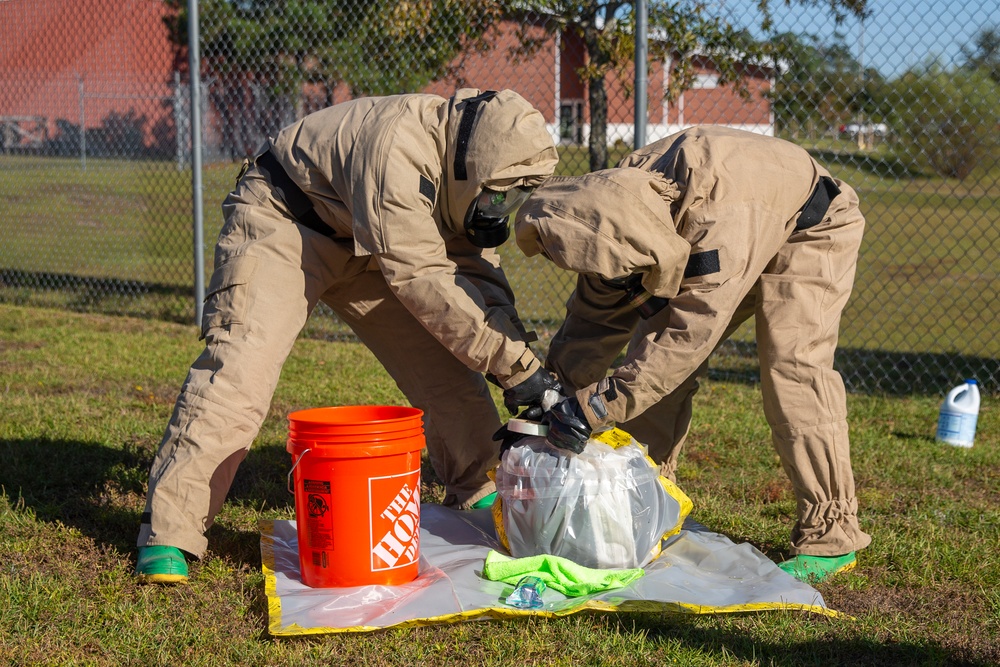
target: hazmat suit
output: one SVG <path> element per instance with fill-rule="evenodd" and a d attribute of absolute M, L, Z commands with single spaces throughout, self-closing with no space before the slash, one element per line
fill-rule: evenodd
<path fill-rule="evenodd" d="M 151 470 L 147 500 L 138 538 L 139 547 L 169 545 L 200 558 L 208 545 L 204 533 L 211 525 L 265 417 L 284 362 L 309 315 L 319 302 L 327 304 L 375 354 L 413 406 L 422 409 L 430 462 L 445 485 L 449 503 L 465 508 L 495 490 L 486 473 L 497 458 L 497 444 L 490 439 L 501 424 L 483 373 L 491 374 L 508 392 L 536 376 L 541 366 L 528 346 L 529 338 L 517 315 L 513 295 L 494 249 L 477 242 L 469 223 L 485 187 L 501 202 L 506 194 L 535 187 L 553 172 L 558 156 L 541 114 L 514 92 L 461 89 L 451 99 L 422 94 L 358 99 L 320 110 L 281 130 L 244 169 L 236 187 L 223 203 L 224 222 L 215 251 L 215 268 L 207 293 L 202 325 L 205 350 L 190 368 Z"/>
<path fill-rule="evenodd" d="M 547 362 L 572 397 L 546 414 L 551 434 L 570 433 L 569 440 L 600 426 L 616 422 L 645 444 L 665 475 L 673 479 L 691 418 L 691 400 L 712 351 L 751 315 L 755 318 L 764 410 L 776 449 L 797 498 L 797 519 L 791 535 L 790 553 L 818 556 L 842 555 L 870 544 L 870 537 L 860 530 L 849 449 L 845 388 L 833 365 L 841 313 L 851 292 L 864 223 L 855 192 L 816 163 L 803 149 L 785 141 L 721 127 L 696 127 L 656 142 L 630 155 L 616 168 L 577 177 L 555 177 L 537 190 L 519 210 L 516 223 L 517 244 L 529 256 L 541 253 L 557 265 L 579 273 L 577 287 L 567 303 L 567 318 L 553 340 Z M 608 375 L 607 370 L 627 343 L 625 360 Z"/>

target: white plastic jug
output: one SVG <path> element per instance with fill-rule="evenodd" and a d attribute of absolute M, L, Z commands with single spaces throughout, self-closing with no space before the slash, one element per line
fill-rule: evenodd
<path fill-rule="evenodd" d="M 980 404 L 980 396 L 977 380 L 969 379 L 965 383 L 954 388 L 949 392 L 942 405 L 940 411 L 936 437 L 937 441 L 961 447 L 972 447 L 975 435 Z"/>

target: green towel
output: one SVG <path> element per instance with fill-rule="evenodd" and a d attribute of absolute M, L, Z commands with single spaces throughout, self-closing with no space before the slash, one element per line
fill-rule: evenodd
<path fill-rule="evenodd" d="M 626 569 L 595 569 L 582 566 L 566 558 L 545 554 L 515 559 L 491 550 L 487 555 L 483 572 L 485 578 L 514 585 L 524 576 L 535 576 L 545 582 L 548 587 L 558 591 L 569 597 L 575 597 L 623 587 L 645 574 L 642 568 Z"/>

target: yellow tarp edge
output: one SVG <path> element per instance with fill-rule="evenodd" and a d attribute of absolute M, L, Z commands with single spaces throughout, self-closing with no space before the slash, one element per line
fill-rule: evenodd
<path fill-rule="evenodd" d="M 330 627 L 305 628 L 295 624 L 283 627 L 281 615 L 282 611 L 280 597 L 277 593 L 277 582 L 274 558 L 273 520 L 260 520 L 262 565 L 265 582 L 265 592 L 268 601 L 269 633 L 274 636 L 292 636 L 321 634 L 370 632 L 390 628 L 418 627 L 442 624 L 454 624 L 484 618 L 500 620 L 529 617 L 558 618 L 583 611 L 612 612 L 667 612 L 702 615 L 711 614 L 785 610 L 811 612 L 833 618 L 842 616 L 852 618 L 839 612 L 820 606 L 791 603 L 754 603 L 716 607 L 701 605 L 634 600 L 626 600 L 616 604 L 601 600 L 586 600 L 575 606 L 555 611 L 524 610 L 502 607 L 492 607 L 472 610 L 439 616 L 414 619 L 389 626 L 359 626 L 346 628 Z"/>
<path fill-rule="evenodd" d="M 259 520 L 258 524 L 261 534 L 262 569 L 265 581 L 265 593 L 267 597 L 269 622 L 268 629 L 271 634 L 279 634 L 283 633 L 281 618 L 281 602 L 280 597 L 277 593 L 277 580 L 275 574 L 274 549 L 274 520 Z"/>
<path fill-rule="evenodd" d="M 301 635 L 368 632 L 393 628 L 420 627 L 445 624 L 454 624 L 481 619 L 506 620 L 529 617 L 558 618 L 585 611 L 612 613 L 659 612 L 700 615 L 768 611 L 798 611 L 815 613 L 832 618 L 842 617 L 849 620 L 854 620 L 849 616 L 821 606 L 795 603 L 754 603 L 716 607 L 683 603 L 673 603 L 630 600 L 615 604 L 600 600 L 587 600 L 576 606 L 554 611 L 524 610 L 496 607 L 471 610 L 446 615 L 408 620 L 389 626 L 360 626 L 345 628 L 325 627 L 303 628 L 295 624 L 284 628 L 280 627 L 280 622 L 269 624 L 269 632 L 275 636 L 292 636 Z"/>

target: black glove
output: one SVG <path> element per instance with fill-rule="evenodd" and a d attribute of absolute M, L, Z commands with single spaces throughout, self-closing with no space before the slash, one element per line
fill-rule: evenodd
<path fill-rule="evenodd" d="M 541 417 L 541 421 L 548 426 L 547 442 L 555 447 L 578 453 L 582 452 L 590 436 L 592 431 L 579 403 L 574 396 L 563 400 L 555 405 Z"/>
<path fill-rule="evenodd" d="M 558 393 L 562 393 L 562 387 L 555 375 L 541 367 L 528 378 L 519 384 L 503 391 L 504 404 L 511 415 L 515 415 L 520 407 L 528 407 L 520 416 L 520 418 L 538 422 L 544 410 L 541 406 L 543 397 L 546 391 L 551 389 Z"/>
<path fill-rule="evenodd" d="M 520 433 L 509 430 L 508 426 L 505 424 L 493 434 L 492 441 L 501 441 L 501 447 L 497 458 L 501 460 L 503 456 L 508 450 L 517 445 L 519 441 L 528 436 L 527 434 Z"/>

